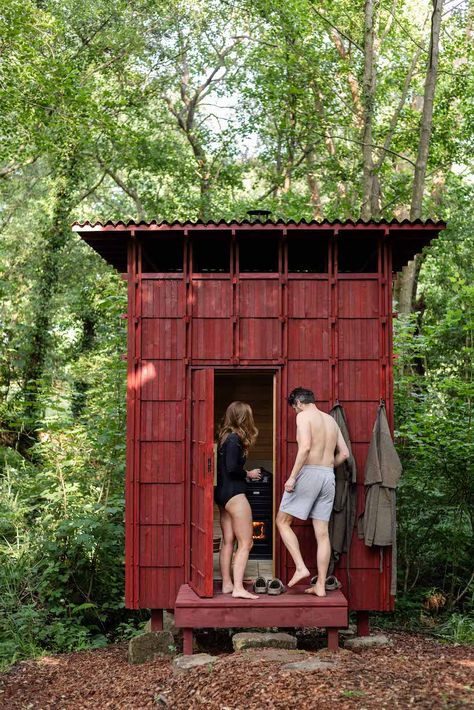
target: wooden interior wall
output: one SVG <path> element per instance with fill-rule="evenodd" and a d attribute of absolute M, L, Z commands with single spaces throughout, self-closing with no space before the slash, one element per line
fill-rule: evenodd
<path fill-rule="evenodd" d="M 233 401 L 240 400 L 248 403 L 252 407 L 255 423 L 259 431 L 259 435 L 255 444 L 249 452 L 249 459 L 260 459 L 273 460 L 273 374 L 264 372 L 256 373 L 246 373 L 225 374 L 216 373 L 215 380 L 215 411 L 216 433 L 228 405 Z"/>

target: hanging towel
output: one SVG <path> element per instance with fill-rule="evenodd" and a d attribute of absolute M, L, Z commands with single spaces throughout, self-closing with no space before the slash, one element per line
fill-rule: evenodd
<path fill-rule="evenodd" d="M 356 463 L 352 451 L 345 412 L 341 405 L 337 404 L 331 409 L 330 414 L 337 422 L 349 451 L 349 458 L 335 469 L 335 494 L 334 505 L 329 525 L 329 532 L 332 553 L 329 574 L 332 574 L 335 564 L 339 559 L 342 553 L 346 552 L 349 559 L 349 554 L 356 513 L 356 490 L 357 472 Z"/>
<path fill-rule="evenodd" d="M 380 404 L 378 411 L 369 447 L 365 470 L 365 507 L 364 512 L 359 518 L 358 533 L 367 546 L 392 546 L 392 557 L 391 594 L 396 595 L 396 488 L 402 473 L 402 467 L 391 436 L 384 404 Z"/>

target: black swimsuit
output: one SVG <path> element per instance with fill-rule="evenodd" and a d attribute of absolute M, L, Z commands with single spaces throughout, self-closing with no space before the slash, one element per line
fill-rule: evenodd
<path fill-rule="evenodd" d="M 246 493 L 247 486 L 246 479 L 247 473 L 244 468 L 246 458 L 243 452 L 241 441 L 238 435 L 234 431 L 227 436 L 222 446 L 218 449 L 217 472 L 217 484 L 214 490 L 214 500 L 220 507 L 224 508 L 228 501 L 234 496 L 242 493 Z"/>

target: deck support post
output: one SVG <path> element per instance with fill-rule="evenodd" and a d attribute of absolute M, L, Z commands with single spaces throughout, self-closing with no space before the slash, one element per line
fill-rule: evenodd
<path fill-rule="evenodd" d="M 339 649 L 339 628 L 328 628 L 327 631 L 328 646 L 328 650 L 335 651 Z"/>
<path fill-rule="evenodd" d="M 155 632 L 163 630 L 163 609 L 151 609 L 151 632 Z"/>
<path fill-rule="evenodd" d="M 193 628 L 183 628 L 183 655 L 193 655 Z"/>
<path fill-rule="evenodd" d="M 364 636 L 370 636 L 369 617 L 369 611 L 357 611 L 357 634 L 359 637 Z"/>

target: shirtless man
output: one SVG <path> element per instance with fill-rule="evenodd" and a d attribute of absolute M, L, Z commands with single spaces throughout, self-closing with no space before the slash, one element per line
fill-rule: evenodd
<path fill-rule="evenodd" d="M 306 592 L 326 597 L 325 584 L 331 551 L 328 530 L 328 525 L 334 501 L 335 487 L 334 469 L 349 457 L 349 452 L 337 423 L 331 416 L 319 410 L 315 403 L 313 391 L 298 386 L 291 393 L 287 401 L 296 413 L 298 451 L 294 465 L 286 484 L 276 522 L 281 537 L 295 564 L 296 570 L 288 585 L 290 588 L 311 575 L 301 556 L 298 540 L 291 527 L 294 517 L 304 520 L 312 518 L 317 545 L 317 560 L 318 578 L 315 587 L 310 587 Z"/>

